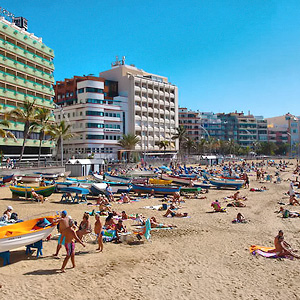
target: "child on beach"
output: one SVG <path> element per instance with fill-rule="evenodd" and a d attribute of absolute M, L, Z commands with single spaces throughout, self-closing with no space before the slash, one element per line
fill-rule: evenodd
<path fill-rule="evenodd" d="M 98 238 L 98 248 L 95 250 L 100 250 L 101 253 L 103 251 L 103 247 L 102 230 L 102 224 L 100 219 L 100 215 L 98 214 L 95 215 L 96 223 L 95 221 L 94 231 Z"/>

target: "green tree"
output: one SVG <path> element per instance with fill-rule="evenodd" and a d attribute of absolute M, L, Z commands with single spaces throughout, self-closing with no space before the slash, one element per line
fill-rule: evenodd
<path fill-rule="evenodd" d="M 161 141 L 158 143 L 159 148 L 162 149 L 163 149 L 164 153 L 164 157 L 165 155 L 165 153 L 168 146 L 170 146 L 170 142 L 165 140 Z"/>
<path fill-rule="evenodd" d="M 42 143 L 44 139 L 46 134 L 49 130 L 49 123 L 52 114 L 50 110 L 45 108 L 38 108 L 36 112 L 36 118 L 37 120 L 36 125 L 39 129 L 39 146 L 38 161 L 38 165 L 40 164 L 40 160 L 42 145 Z"/>
<path fill-rule="evenodd" d="M 10 126 L 10 125 L 9 121 L 5 120 L 1 120 L 0 122 L 0 136 L 3 138 L 9 138 L 9 137 L 14 139 L 15 141 L 16 139 L 16 138 L 14 134 L 13 133 L 2 128 L 1 127 L 4 127 L 9 128 Z"/>
<path fill-rule="evenodd" d="M 52 137 L 50 138 L 56 142 L 57 156 L 58 157 L 59 150 L 61 150 L 63 140 L 67 140 L 72 138 L 76 135 L 71 132 L 71 125 L 67 125 L 65 121 L 63 120 L 59 122 L 61 123 L 50 124 L 48 128 L 48 134 Z M 62 164 L 63 166 L 63 157 L 61 157 Z"/>
<path fill-rule="evenodd" d="M 187 138 L 184 143 L 183 145 L 186 150 L 187 150 L 187 154 L 189 155 L 193 152 L 192 151 L 196 149 L 195 141 L 193 139 L 189 138 Z"/>
<path fill-rule="evenodd" d="M 21 152 L 19 159 L 19 161 L 21 161 L 23 157 L 25 148 L 25 144 L 31 133 L 36 127 L 36 114 L 34 102 L 30 102 L 26 100 L 23 105 L 25 107 L 21 108 L 16 108 L 8 113 L 7 115 L 11 117 L 16 119 L 21 122 L 24 123 L 23 136 L 23 140 Z"/>
<path fill-rule="evenodd" d="M 181 149 L 183 145 L 183 143 L 187 140 L 186 133 L 187 135 L 186 129 L 183 125 L 179 125 L 179 126 L 180 127 L 176 128 L 176 132 L 172 137 L 173 140 L 178 140 L 179 142 L 179 156 L 181 156 Z"/>
<path fill-rule="evenodd" d="M 138 144 L 140 140 L 136 135 L 132 134 L 124 134 L 120 140 L 118 141 L 118 145 L 124 149 L 129 151 L 129 156 L 127 157 L 130 161 L 131 154 L 131 151 L 135 149 L 136 145 Z"/>

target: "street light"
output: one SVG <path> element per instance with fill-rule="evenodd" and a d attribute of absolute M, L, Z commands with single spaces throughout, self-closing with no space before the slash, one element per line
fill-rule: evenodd
<path fill-rule="evenodd" d="M 204 130 L 208 137 L 209 138 L 210 138 L 210 134 L 208 132 L 203 126 L 200 125 L 198 126 Z M 211 143 L 210 145 L 210 154 L 211 152 Z"/>

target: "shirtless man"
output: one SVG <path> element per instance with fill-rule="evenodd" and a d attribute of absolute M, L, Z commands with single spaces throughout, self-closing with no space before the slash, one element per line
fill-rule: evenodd
<path fill-rule="evenodd" d="M 165 217 L 169 217 L 167 216 L 171 215 L 171 217 L 187 217 L 188 215 L 188 213 L 184 213 L 176 212 L 172 211 L 169 207 L 166 212 L 163 216 Z"/>
<path fill-rule="evenodd" d="M 33 188 L 32 187 L 31 193 L 33 198 L 37 200 L 37 201 L 41 201 L 41 203 L 44 203 L 44 199 L 43 195 L 41 195 L 37 194 Z"/>
<path fill-rule="evenodd" d="M 84 248 L 85 246 L 81 240 L 82 239 L 79 239 L 73 227 L 74 227 L 74 221 L 71 219 L 69 219 L 69 227 L 66 228 L 62 234 L 65 239 L 65 246 L 67 254 L 64 260 L 61 268 L 61 272 L 63 273 L 65 272 L 65 268 L 70 258 L 71 258 L 72 266 L 72 268 L 75 268 L 75 245 L 74 240 L 75 240 L 80 243 Z"/>
<path fill-rule="evenodd" d="M 276 253 L 278 257 L 283 257 L 287 255 L 288 255 L 292 256 L 296 258 L 300 258 L 300 256 L 297 255 L 292 252 L 296 252 L 296 251 L 292 249 L 291 245 L 284 241 L 283 232 L 284 231 L 280 230 L 274 240 L 274 243 L 275 249 L 270 250 L 267 252 L 272 253 Z"/>
<path fill-rule="evenodd" d="M 61 212 L 61 218 L 55 220 L 57 223 L 58 221 L 58 227 L 60 234 L 58 241 L 57 249 L 55 254 L 52 256 L 58 257 L 59 252 L 63 244 L 64 246 L 65 242 L 65 238 L 63 236 L 62 238 L 62 233 L 63 233 L 65 229 L 69 227 L 69 216 L 68 218 L 67 213 L 65 210 Z"/>
<path fill-rule="evenodd" d="M 101 253 L 103 251 L 103 247 L 102 230 L 102 224 L 100 219 L 100 215 L 98 214 L 95 215 L 96 223 L 95 221 L 94 231 L 97 236 L 98 240 L 98 248 L 95 250 L 100 250 Z"/>

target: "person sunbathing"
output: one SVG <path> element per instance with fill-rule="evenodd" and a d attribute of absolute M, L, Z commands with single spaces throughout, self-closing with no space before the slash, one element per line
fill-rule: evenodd
<path fill-rule="evenodd" d="M 213 208 L 215 212 L 226 212 L 226 208 L 221 207 L 221 206 L 218 200 L 215 200 L 215 201 L 211 203 L 211 205 Z"/>
<path fill-rule="evenodd" d="M 151 217 L 150 220 L 151 228 L 170 228 L 177 227 L 176 225 L 168 224 L 158 223 L 155 217 Z"/>
<path fill-rule="evenodd" d="M 233 220 L 232 223 L 245 223 L 247 222 L 245 217 L 240 213 L 238 213 L 236 219 Z"/>
<path fill-rule="evenodd" d="M 280 207 L 280 210 L 276 213 L 281 213 L 283 218 L 289 218 L 289 217 L 291 218 L 300 217 L 300 214 L 298 212 L 294 212 L 287 210 L 289 209 L 285 209 L 282 207 Z"/>
<path fill-rule="evenodd" d="M 230 203 L 227 204 L 228 207 L 246 207 L 246 205 L 240 201 L 239 200 L 235 200 L 237 201 L 234 201 Z"/>
<path fill-rule="evenodd" d="M 128 216 L 125 211 L 122 211 L 121 214 L 121 219 L 123 220 L 127 220 L 128 218 Z"/>
<path fill-rule="evenodd" d="M 80 240 L 83 236 L 91 232 L 91 225 L 89 219 L 89 214 L 84 213 L 83 218 L 79 226 L 79 230 L 76 233 Z"/>
<path fill-rule="evenodd" d="M 42 204 L 43 202 L 44 204 L 44 199 L 43 195 L 40 195 L 35 192 L 34 188 L 32 188 L 31 191 L 32 197 L 39 202 L 40 200 Z"/>
<path fill-rule="evenodd" d="M 181 200 L 180 193 L 179 192 L 175 192 L 172 199 L 172 204 L 176 204 L 178 201 L 178 205 L 180 205 Z"/>
<path fill-rule="evenodd" d="M 296 195 L 292 195 L 289 200 L 289 204 L 292 205 L 300 205 L 299 201 L 296 199 Z"/>
<path fill-rule="evenodd" d="M 114 214 L 113 213 L 109 213 L 109 214 L 105 221 L 105 225 L 103 225 L 107 228 L 105 229 L 111 229 L 115 230 L 116 225 L 113 219 Z"/>
<path fill-rule="evenodd" d="M 171 217 L 187 217 L 188 215 L 188 213 L 185 213 L 175 212 L 170 208 L 168 208 L 166 212 L 163 216 L 165 217 L 169 217 L 167 216 L 171 215 Z"/>

